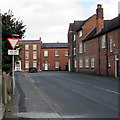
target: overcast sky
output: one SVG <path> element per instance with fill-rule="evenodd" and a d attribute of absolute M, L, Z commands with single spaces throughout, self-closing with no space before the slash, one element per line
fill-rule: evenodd
<path fill-rule="evenodd" d="M 2 12 L 3 13 L 8 11 L 9 9 L 12 10 L 12 11 L 15 16 L 15 18 L 20 18 L 26 26 L 27 28 L 25 35 L 26 37 L 23 39 L 28 40 L 38 40 L 41 36 L 42 41 L 45 42 L 58 42 L 56 41 L 63 42 L 67 42 L 67 33 L 69 25 L 69 23 L 75 22 L 73 21 L 76 20 L 84 20 L 96 13 L 96 8 L 98 3 L 102 4 L 104 9 L 104 18 L 107 19 L 111 19 L 117 16 L 118 14 L 118 1 L 120 1 L 120 0 L 3 0 L 0 4 L 0 8 Z"/>

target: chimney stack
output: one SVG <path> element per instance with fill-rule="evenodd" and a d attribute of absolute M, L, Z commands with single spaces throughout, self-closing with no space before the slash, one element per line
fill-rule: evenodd
<path fill-rule="evenodd" d="M 104 20 L 103 13 L 103 9 L 101 4 L 98 4 L 97 6 L 96 13 L 97 17 L 96 15 L 96 23 L 97 27 L 96 25 L 97 31 L 97 32 L 103 28 L 104 26 Z"/>

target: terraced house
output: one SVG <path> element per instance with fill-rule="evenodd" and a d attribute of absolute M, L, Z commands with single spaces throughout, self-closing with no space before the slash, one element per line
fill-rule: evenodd
<path fill-rule="evenodd" d="M 52 70 L 50 71 L 63 70 L 67 70 L 68 60 L 68 44 L 66 43 L 42 43 L 41 38 L 39 39 L 41 40 L 20 40 L 18 44 L 20 45 L 22 49 L 21 48 L 20 55 L 20 59 L 16 62 L 15 66 L 15 70 L 18 71 L 28 71 L 30 67 L 36 67 L 38 71 L 42 71 L 47 70 L 45 71 Z"/>
<path fill-rule="evenodd" d="M 119 77 L 120 69 L 120 62 L 119 64 L 120 56 L 120 15 L 119 15 L 111 20 L 104 20 L 103 9 L 101 4 L 98 4 L 97 7 L 96 12 L 97 13 L 87 19 L 82 21 L 74 21 L 74 23 L 70 23 L 68 31 L 68 40 L 69 62 L 69 71 L 80 72 L 86 73 L 103 75 Z"/>

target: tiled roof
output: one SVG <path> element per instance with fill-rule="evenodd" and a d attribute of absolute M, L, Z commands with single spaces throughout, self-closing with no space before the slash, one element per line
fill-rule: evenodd
<path fill-rule="evenodd" d="M 19 43 L 40 43 L 41 40 L 20 40 Z"/>
<path fill-rule="evenodd" d="M 111 20 L 106 20 L 104 21 L 104 25 L 105 27 L 98 32 L 96 34 L 96 29 L 95 29 L 88 34 L 83 41 L 90 40 L 91 39 L 102 35 L 114 30 L 120 28 L 120 14 L 119 16 Z"/>
<path fill-rule="evenodd" d="M 68 48 L 68 44 L 66 43 L 43 43 L 42 46 L 42 48 Z"/>

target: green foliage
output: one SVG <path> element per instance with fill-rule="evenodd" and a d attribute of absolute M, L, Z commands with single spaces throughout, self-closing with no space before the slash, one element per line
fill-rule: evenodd
<path fill-rule="evenodd" d="M 21 40 L 24 36 L 24 34 L 26 30 L 25 25 L 23 25 L 23 22 L 18 19 L 17 21 L 16 18 L 15 19 L 13 14 L 10 10 L 6 13 L 2 14 L 2 70 L 7 72 L 11 70 L 12 68 L 12 56 L 8 56 L 8 49 L 12 49 L 12 48 L 7 40 L 7 38 L 15 38 L 14 34 L 15 34 L 19 35 L 20 36 L 16 38 L 21 38 Z"/>

